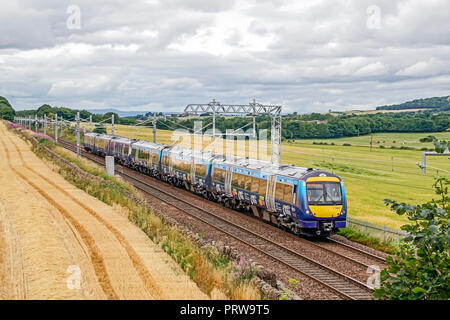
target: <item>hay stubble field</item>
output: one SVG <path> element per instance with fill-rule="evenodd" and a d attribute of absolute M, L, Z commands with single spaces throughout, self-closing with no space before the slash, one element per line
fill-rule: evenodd
<path fill-rule="evenodd" d="M 7 130 L 4 124 L 0 123 L 0 278 L 0 299 L 206 299 L 207 297 L 165 252 L 155 244 L 136 226 L 115 208 L 107 205 L 70 184 L 61 176 L 52 170 L 51 165 L 38 158 L 31 150 L 29 144 Z M 74 281 L 73 276 L 80 286 L 69 285 Z"/>

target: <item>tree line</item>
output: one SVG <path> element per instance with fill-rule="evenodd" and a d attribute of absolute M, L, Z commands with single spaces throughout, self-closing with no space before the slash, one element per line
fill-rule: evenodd
<path fill-rule="evenodd" d="M 442 111 L 450 111 L 450 96 L 446 96 L 444 97 L 437 97 L 421 99 L 418 99 L 400 104 L 386 106 L 382 106 L 375 108 L 378 110 L 394 110 L 417 109 L 434 109 Z"/>
<path fill-rule="evenodd" d="M 295 113 L 282 116 L 282 139 L 305 139 L 350 137 L 382 132 L 441 132 L 450 129 L 450 112 L 438 112 L 430 110 L 418 112 L 359 114 L 328 114 L 313 113 L 300 115 Z M 35 110 L 14 111 L 6 99 L 0 96 L 0 117 L 13 120 L 14 115 L 24 117 L 33 116 L 43 117 L 45 113 L 49 118 L 56 114 L 66 120 L 74 120 L 76 113 L 80 112 L 80 117 L 87 120 L 91 115 L 93 122 L 99 122 L 110 118 L 113 113 L 109 112 L 103 115 L 91 113 L 85 110 L 76 110 L 63 107 L 55 107 L 45 104 Z M 167 129 L 171 130 L 188 128 L 193 130 L 195 121 L 202 121 L 202 127 L 206 126 L 205 131 L 212 128 L 212 116 L 196 117 L 178 117 L 158 118 L 157 129 Z M 234 130 L 244 127 L 244 131 L 252 128 L 252 118 L 246 117 L 232 116 L 234 117 L 216 117 L 216 129 L 224 134 L 228 128 Z M 153 113 L 149 113 L 132 117 L 125 117 L 121 118 L 114 112 L 116 124 L 135 125 L 147 119 L 152 119 Z M 268 115 L 255 118 L 257 131 L 266 129 L 270 137 L 271 119 Z M 158 116 L 163 115 L 159 112 Z"/>
<path fill-rule="evenodd" d="M 282 123 L 282 139 L 288 139 L 338 138 L 365 135 L 381 132 L 441 132 L 450 128 L 450 112 L 444 112 L 435 114 L 431 112 L 421 112 L 419 113 L 384 113 L 361 115 L 342 115 L 320 114 L 316 113 L 304 115 L 289 115 L 283 116 Z M 158 121 L 157 128 L 162 129 L 181 129 L 186 127 L 192 129 L 194 128 L 194 122 L 201 120 L 203 126 L 208 126 L 203 130 L 211 129 L 212 117 L 205 117 L 201 118 L 177 118 L 166 121 L 162 120 Z M 216 117 L 216 129 L 225 134 L 227 129 L 237 129 L 245 126 L 244 131 L 252 128 L 252 118 L 248 117 Z M 265 129 L 270 133 L 271 127 L 271 120 L 269 116 L 256 117 L 256 123 L 257 131 Z"/>

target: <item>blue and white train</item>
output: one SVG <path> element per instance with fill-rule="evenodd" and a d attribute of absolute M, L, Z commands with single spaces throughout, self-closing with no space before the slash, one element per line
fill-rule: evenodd
<path fill-rule="evenodd" d="M 238 157 L 226 157 L 222 155 L 126 138 L 96 133 L 85 133 L 84 138 L 84 148 L 88 152 L 103 156 L 107 155 L 114 156 L 117 163 L 204 196 L 206 198 L 220 203 L 229 208 L 241 211 L 251 212 L 254 216 L 276 225 L 281 228 L 288 229 L 297 234 L 326 236 L 346 226 L 347 207 L 344 184 L 340 177 L 327 171 L 288 165 L 277 166 L 269 162 Z"/>

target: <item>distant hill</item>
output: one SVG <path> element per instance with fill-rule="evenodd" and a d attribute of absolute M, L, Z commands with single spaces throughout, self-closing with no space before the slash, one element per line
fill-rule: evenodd
<path fill-rule="evenodd" d="M 384 106 L 377 107 L 376 110 L 395 110 L 418 109 L 435 109 L 438 111 L 450 111 L 450 96 L 443 97 L 437 97 L 421 99 L 418 99 L 400 104 Z"/>
<path fill-rule="evenodd" d="M 15 111 L 12 107 L 7 99 L 1 96 L 0 97 L 0 119 L 4 119 L 12 121 L 13 120 L 15 115 Z"/>

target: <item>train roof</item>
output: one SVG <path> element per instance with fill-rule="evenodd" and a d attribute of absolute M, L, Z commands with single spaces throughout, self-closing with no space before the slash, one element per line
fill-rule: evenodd
<path fill-rule="evenodd" d="M 205 161 L 208 161 L 215 157 L 215 154 L 211 152 L 206 152 L 198 150 L 192 150 L 192 149 L 175 146 L 168 150 L 169 151 L 174 154 L 176 154 L 183 157 L 193 157 L 196 159 L 201 159 Z"/>
<path fill-rule="evenodd" d="M 139 140 L 139 141 L 134 142 L 133 145 L 134 146 L 142 148 L 146 148 L 156 150 L 161 150 L 165 148 L 166 147 L 165 145 L 157 144 L 152 142 Z"/>
<path fill-rule="evenodd" d="M 84 136 L 88 136 L 95 137 L 101 134 L 98 133 L 90 132 L 87 133 L 85 133 Z"/>
<path fill-rule="evenodd" d="M 291 178 L 297 178 L 299 179 L 303 177 L 305 173 L 310 172 L 314 169 L 310 168 L 300 167 L 293 165 L 277 165 L 267 161 L 232 156 L 228 157 L 223 156 L 219 156 L 214 159 L 214 163 L 237 167 L 252 170 L 258 170 L 264 173 L 270 174 L 274 174 Z"/>
<path fill-rule="evenodd" d="M 300 167 L 293 165 L 277 165 L 267 161 L 246 158 L 234 156 L 227 156 L 210 152 L 207 152 L 174 146 L 169 146 L 146 141 L 139 140 L 137 141 L 122 137 L 95 133 L 87 133 L 86 135 L 108 140 L 115 139 L 120 142 L 125 141 L 122 143 L 133 143 L 133 146 L 157 150 L 161 150 L 165 149 L 169 152 L 178 154 L 184 157 L 192 157 L 206 161 L 208 161 L 214 158 L 214 163 L 242 168 L 242 169 L 257 170 L 267 174 L 274 174 L 291 178 L 298 179 L 302 178 L 305 174 L 315 170 L 311 168 Z"/>
<path fill-rule="evenodd" d="M 130 144 L 136 141 L 136 140 L 131 139 L 123 137 L 118 136 L 114 136 L 113 139 L 116 143 L 117 142 L 124 144 Z"/>
<path fill-rule="evenodd" d="M 114 136 L 106 134 L 97 134 L 96 138 L 98 139 L 111 140 L 115 137 Z"/>

